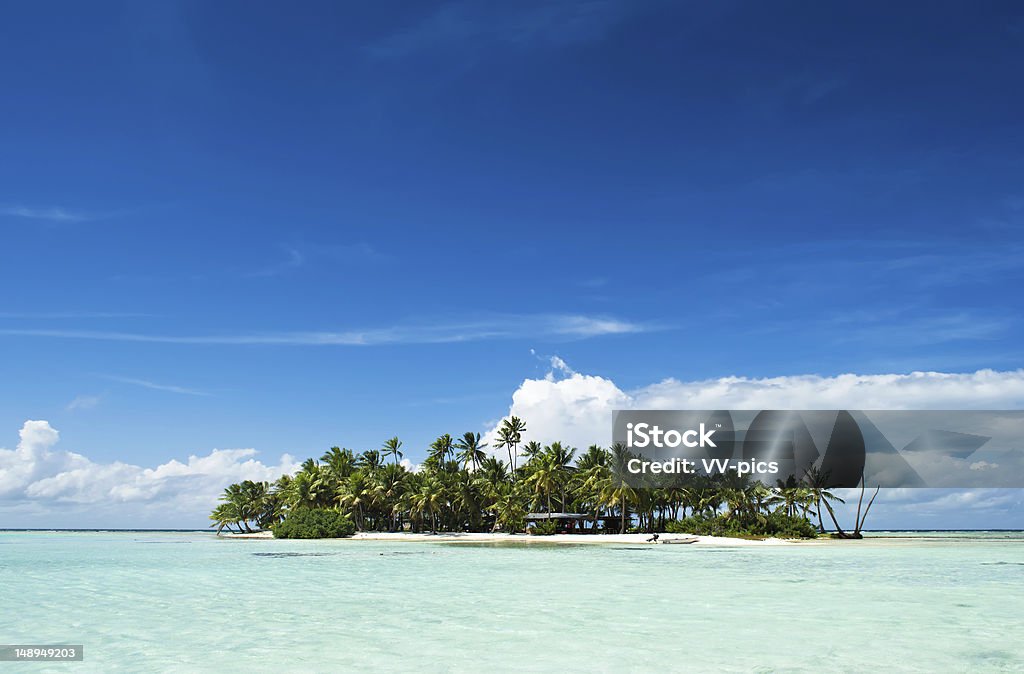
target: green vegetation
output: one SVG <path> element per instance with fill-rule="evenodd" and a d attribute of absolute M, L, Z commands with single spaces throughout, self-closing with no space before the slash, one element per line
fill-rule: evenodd
<path fill-rule="evenodd" d="M 325 509 L 298 508 L 290 512 L 283 520 L 271 527 L 275 538 L 309 539 L 326 538 L 336 538 L 352 536 L 355 532 L 355 526 L 347 516 L 337 510 Z"/>
<path fill-rule="evenodd" d="M 479 433 L 466 432 L 457 440 L 447 433 L 430 444 L 423 466 L 414 473 L 400 463 L 402 442 L 396 437 L 386 441 L 380 449 L 358 453 L 335 446 L 319 458 L 305 461 L 298 472 L 271 483 L 246 481 L 228 486 L 210 517 L 219 534 L 223 529 L 240 533 L 272 529 L 277 537 L 312 537 L 306 533 L 324 531 L 335 536 L 340 529 L 425 532 L 456 531 L 491 531 L 520 532 L 527 529 L 526 515 L 530 512 L 571 512 L 589 515 L 578 531 L 588 533 L 639 531 L 651 533 L 666 531 L 731 536 L 813 537 L 824 532 L 821 511 L 824 506 L 842 537 L 857 537 L 864 520 L 859 514 L 855 532 L 842 532 L 830 504 L 842 500 L 827 490 L 827 476 L 810 471 L 803 481 L 790 480 L 771 488 L 732 473 L 707 477 L 693 476 L 681 482 L 653 482 L 638 489 L 615 478 L 631 457 L 623 446 L 591 447 L 577 457 L 577 450 L 557 442 L 546 446 L 521 440 L 527 425 L 514 416 L 501 424 L 498 448 L 508 454 L 508 462 L 486 453 Z M 531 524 L 535 534 L 555 532 L 555 523 L 542 520 Z"/>
<path fill-rule="evenodd" d="M 558 526 L 556 521 L 552 520 L 542 520 L 538 522 L 528 530 L 530 534 L 541 536 L 553 535 L 557 532 Z"/>
<path fill-rule="evenodd" d="M 813 524 L 803 517 L 793 517 L 779 511 L 774 511 L 754 517 L 733 517 L 721 514 L 712 516 L 698 515 L 667 523 L 666 531 L 670 533 L 681 533 L 701 535 L 744 537 L 813 538 L 818 535 L 818 531 Z"/>

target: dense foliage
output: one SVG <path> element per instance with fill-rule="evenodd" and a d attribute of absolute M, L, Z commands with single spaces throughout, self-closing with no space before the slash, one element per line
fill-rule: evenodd
<path fill-rule="evenodd" d="M 288 513 L 283 520 L 273 525 L 272 530 L 275 538 L 307 539 L 330 538 L 338 538 L 352 536 L 355 532 L 355 526 L 347 516 L 335 509 L 323 509 L 297 508 Z"/>
<path fill-rule="evenodd" d="M 331 511 L 348 517 L 356 530 L 416 531 L 525 531 L 528 512 L 574 512 L 588 515 L 581 531 L 592 532 L 636 530 L 646 532 L 679 531 L 725 535 L 811 536 L 822 530 L 822 508 L 832 515 L 829 502 L 840 500 L 828 491 L 824 477 L 811 471 L 802 482 L 790 481 L 772 488 L 731 473 L 709 477 L 694 476 L 682 483 L 652 483 L 646 488 L 634 488 L 615 479 L 631 456 L 621 444 L 606 449 L 593 445 L 577 457 L 577 450 L 555 442 L 546 446 L 521 440 L 527 426 L 514 416 L 501 424 L 498 447 L 508 460 L 486 453 L 480 434 L 469 432 L 457 439 L 445 433 L 431 444 L 424 464 L 413 472 L 400 462 L 404 455 L 398 437 L 387 440 L 380 449 L 360 453 L 334 446 L 318 459 L 308 459 L 294 475 L 282 475 L 275 483 L 246 481 L 228 486 L 211 516 L 217 530 L 249 531 L 270 528 L 302 511 Z"/>
<path fill-rule="evenodd" d="M 709 516 L 700 514 L 667 523 L 666 531 L 670 533 L 681 533 L 698 535 L 767 537 L 788 538 L 815 538 L 818 534 L 817 528 L 803 517 L 793 517 L 781 512 L 775 511 L 757 516 L 731 517 L 720 514 Z"/>

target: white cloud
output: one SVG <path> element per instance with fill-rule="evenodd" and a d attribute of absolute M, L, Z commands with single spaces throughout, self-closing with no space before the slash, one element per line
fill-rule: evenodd
<path fill-rule="evenodd" d="M 79 395 L 66 405 L 66 411 L 84 410 L 91 409 L 97 406 L 101 400 L 99 396 L 91 395 Z"/>
<path fill-rule="evenodd" d="M 332 332 L 322 331 L 275 333 L 244 333 L 209 335 L 170 335 L 67 329 L 0 329 L 0 335 L 126 342 L 207 345 L 242 345 L 339 346 L 367 346 L 383 344 L 436 344 L 501 339 L 545 338 L 555 340 L 574 340 L 603 336 L 646 332 L 660 327 L 603 316 L 592 316 L 572 314 L 495 314 L 468 321 L 394 325 L 390 327 Z"/>
<path fill-rule="evenodd" d="M 731 377 L 687 382 L 671 379 L 625 391 L 608 378 L 576 372 L 559 357 L 550 357 L 551 371 L 542 378 L 525 380 L 514 393 L 509 413 L 524 418 L 528 426 L 525 440 L 562 441 L 579 448 L 608 442 L 612 410 L 656 408 L 748 409 L 1019 408 L 1024 400 L 1024 371 L 982 371 L 961 374 L 933 373 L 822 376 L 812 375 L 766 378 Z M 261 462 L 253 449 L 218 449 L 149 467 L 118 461 L 102 463 L 69 451 L 55 449 L 61 435 L 46 421 L 25 421 L 15 450 L 0 449 L 0 515 L 8 526 L 201 526 L 225 485 L 245 479 L 272 480 L 299 467 L 292 457 L 284 454 L 274 465 Z M 931 523 L 944 526 L 1018 526 L 1023 498 L 1021 490 L 978 489 L 966 490 L 884 489 L 872 511 L 872 525 L 879 526 Z M 851 520 L 857 492 L 848 491 L 851 503 L 841 509 L 844 522 Z M 419 467 L 406 458 L 401 463 L 413 471 Z M 994 470 L 992 463 L 976 469 Z"/>
<path fill-rule="evenodd" d="M 415 464 L 407 458 L 404 458 L 399 461 L 399 465 L 404 466 L 409 472 L 417 473 L 421 471 L 423 467 L 422 464 Z"/>
<path fill-rule="evenodd" d="M 78 222 L 92 219 L 91 216 L 78 212 L 71 211 L 60 207 L 34 208 L 19 206 L 6 206 L 0 208 L 0 215 L 38 220 L 46 220 L 56 222 Z"/>
<path fill-rule="evenodd" d="M 138 520 L 150 521 L 155 511 L 167 525 L 201 523 L 227 484 L 247 479 L 272 481 L 284 473 L 294 472 L 299 465 L 289 454 L 282 455 L 276 466 L 265 464 L 255 458 L 255 449 L 215 449 L 205 455 L 190 455 L 185 462 L 173 459 L 151 468 L 122 462 L 96 463 L 79 454 L 54 449 L 60 434 L 46 421 L 26 421 L 20 432 L 20 442 L 15 450 L 0 449 L 0 512 L 24 510 L 26 504 L 45 505 L 36 512 L 52 513 L 62 507 L 95 509 L 126 527 Z M 62 524 L 51 519 L 46 525 Z"/>
<path fill-rule="evenodd" d="M 143 379 L 115 376 L 106 376 L 105 378 L 109 380 L 155 390 L 186 395 L 201 396 L 206 396 L 210 393 L 194 389 L 173 385 L 162 384 Z"/>
<path fill-rule="evenodd" d="M 611 418 L 613 409 L 1017 409 L 1024 407 L 1024 370 L 1004 371 L 981 370 L 973 373 L 914 372 L 909 374 L 841 375 L 830 377 L 803 375 L 766 378 L 730 377 L 692 381 L 668 379 L 631 390 L 622 390 L 611 379 L 575 372 L 560 358 L 552 357 L 551 370 L 541 379 L 526 379 L 514 393 L 508 414 L 518 416 L 528 424 L 523 441 L 536 440 L 545 444 L 558 440 L 581 449 L 593 444 L 607 446 L 611 431 Z M 1024 490 L 991 488 L 960 490 L 938 489 L 882 489 L 872 510 L 868 528 L 1019 528 L 1024 522 Z M 835 506 L 842 524 L 852 526 L 860 490 L 836 490 L 848 503 Z M 493 454 L 503 456 L 494 438 L 500 419 L 486 435 Z"/>
<path fill-rule="evenodd" d="M 529 430 L 523 438 L 546 443 L 559 440 L 583 449 L 591 444 L 608 445 L 613 409 L 1014 409 L 1024 407 L 1024 370 L 1005 371 L 981 370 L 971 373 L 914 372 L 909 374 L 841 375 L 836 376 L 802 375 L 765 378 L 731 377 L 683 382 L 672 378 L 627 391 L 621 390 L 611 379 L 575 372 L 558 356 L 551 358 L 552 369 L 543 379 L 527 379 L 515 390 L 508 414 L 523 417 Z M 493 440 L 494 429 L 488 435 Z"/>

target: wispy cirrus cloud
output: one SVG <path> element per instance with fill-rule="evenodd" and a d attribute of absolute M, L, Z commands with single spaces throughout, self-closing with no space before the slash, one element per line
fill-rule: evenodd
<path fill-rule="evenodd" d="M 300 251 L 294 248 L 286 248 L 287 258 L 284 260 L 244 274 L 248 277 L 267 277 L 280 275 L 290 270 L 299 268 L 305 264 L 306 258 Z"/>
<path fill-rule="evenodd" d="M 48 320 L 53 319 L 61 320 L 66 319 L 101 319 L 153 317 L 153 314 L 141 313 L 103 312 L 73 311 L 57 312 L 0 312 L 0 319 Z"/>
<path fill-rule="evenodd" d="M 154 390 L 179 394 L 197 396 L 206 396 L 211 395 L 207 392 L 195 389 L 172 385 L 163 384 L 143 379 L 137 378 L 109 375 L 104 375 L 103 378 L 112 381 L 141 387 Z"/>
<path fill-rule="evenodd" d="M 573 3 L 539 3 L 481 4 L 456 0 L 442 5 L 417 22 L 396 33 L 383 37 L 364 48 L 367 54 L 375 59 L 390 60 L 408 57 L 427 51 L 450 48 L 455 44 L 461 49 L 490 47 L 501 45 L 523 48 L 536 47 L 556 47 L 600 41 L 635 8 L 635 4 L 616 0 L 589 0 Z"/>
<path fill-rule="evenodd" d="M 246 272 L 242 276 L 254 278 L 278 276 L 317 262 L 325 262 L 346 264 L 380 262 L 391 259 L 389 255 L 382 253 L 368 243 L 362 242 L 354 244 L 338 244 L 306 243 L 281 247 L 285 254 L 284 259 L 254 270 Z"/>
<path fill-rule="evenodd" d="M 101 399 L 99 396 L 93 395 L 77 395 L 71 402 L 66 405 L 65 409 L 69 411 L 86 410 L 94 408 L 100 403 Z"/>
<path fill-rule="evenodd" d="M 602 336 L 642 333 L 666 328 L 652 323 L 639 323 L 612 317 L 569 314 L 509 314 L 488 316 L 477 320 L 440 323 L 415 323 L 381 328 L 332 331 L 281 332 L 277 333 L 230 333 L 203 335 L 182 335 L 84 330 L 40 329 L 0 329 L 0 336 L 12 336 L 149 343 L 211 345 L 355 346 L 367 346 L 393 344 L 435 344 L 478 341 L 496 339 L 526 339 L 576 340 Z"/>
<path fill-rule="evenodd" d="M 80 222 L 95 219 L 92 215 L 82 212 L 54 206 L 38 208 L 16 205 L 0 206 L 0 216 L 3 216 L 63 223 Z"/>

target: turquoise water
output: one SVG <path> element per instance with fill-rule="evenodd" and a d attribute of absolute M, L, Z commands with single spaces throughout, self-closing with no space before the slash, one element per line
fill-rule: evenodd
<path fill-rule="evenodd" d="M 12 671 L 336 672 L 341 671 L 870 671 L 1024 671 L 1024 536 L 1019 533 L 916 535 L 823 545 L 731 548 L 691 546 L 449 544 L 412 542 L 225 540 L 203 533 L 80 533 L 0 532 L 0 643 L 79 643 L 85 646 L 84 663 L 0 664 Z"/>

